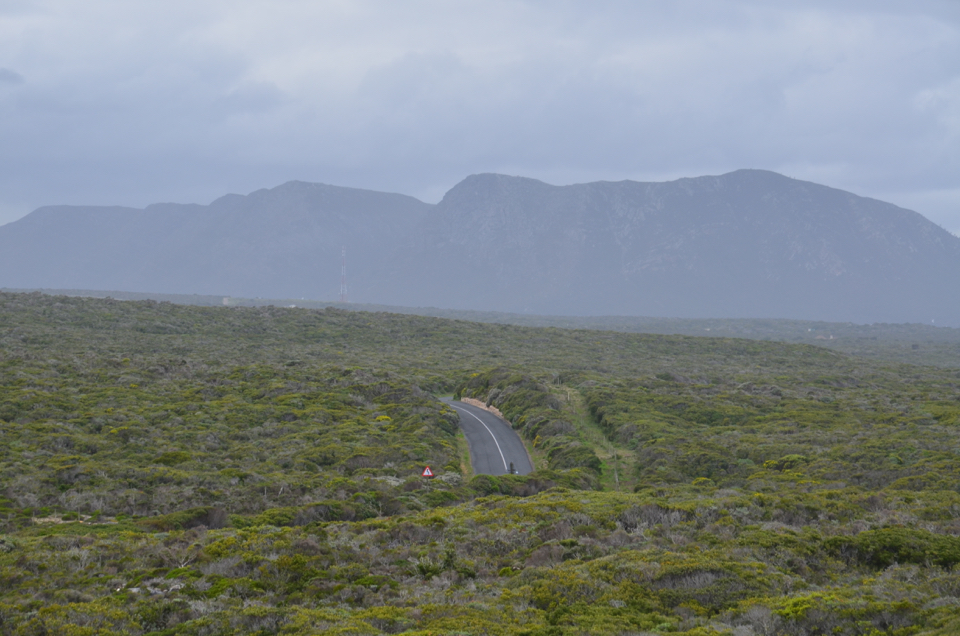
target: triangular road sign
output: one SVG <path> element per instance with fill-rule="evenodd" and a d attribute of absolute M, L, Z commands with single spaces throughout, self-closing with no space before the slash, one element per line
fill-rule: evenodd
<path fill-rule="evenodd" d="M 423 478 L 424 477 L 434 477 L 434 474 L 429 466 L 426 466 L 422 473 Z"/>

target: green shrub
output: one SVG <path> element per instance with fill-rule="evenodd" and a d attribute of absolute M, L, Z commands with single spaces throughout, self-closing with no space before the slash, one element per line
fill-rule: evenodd
<path fill-rule="evenodd" d="M 202 526 L 210 528 L 218 528 L 225 527 L 229 522 L 228 516 L 223 509 L 211 506 L 193 508 L 164 515 L 142 519 L 136 522 L 139 526 L 156 531 L 166 531 L 187 529 Z"/>
<path fill-rule="evenodd" d="M 892 527 L 865 531 L 851 537 L 834 537 L 827 540 L 825 544 L 830 551 L 850 561 L 860 563 L 876 568 L 885 568 L 895 564 L 935 565 L 941 567 L 948 568 L 960 563 L 960 537 L 935 534 L 925 530 L 902 527 Z"/>

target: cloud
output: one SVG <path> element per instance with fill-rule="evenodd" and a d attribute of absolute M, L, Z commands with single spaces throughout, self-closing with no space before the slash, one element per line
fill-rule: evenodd
<path fill-rule="evenodd" d="M 23 76 L 16 72 L 7 68 L 0 68 L 0 84 L 21 84 L 25 82 Z"/>
<path fill-rule="evenodd" d="M 960 75 L 938 86 L 920 91 L 916 96 L 914 102 L 920 113 L 931 114 L 938 120 L 949 137 L 955 139 L 960 136 Z"/>
<path fill-rule="evenodd" d="M 765 2 L 742 0 L 673 3 L 468 1 L 414 0 L 401 2 L 171 0 L 160 5 L 104 0 L 65 4 L 21 1 L 16 11 L 0 12 L 0 61 L 31 78 L 0 96 L 0 182 L 0 203 L 113 203 L 143 205 L 158 200 L 207 201 L 227 191 L 247 192 L 295 178 L 404 192 L 434 199 L 466 174 L 499 170 L 564 183 L 603 179 L 663 179 L 753 167 L 768 168 L 872 196 L 892 191 L 919 203 L 935 201 L 909 193 L 956 191 L 960 186 L 957 136 L 960 71 L 960 13 L 952 2 Z M 940 223 L 960 228 L 959 211 Z"/>

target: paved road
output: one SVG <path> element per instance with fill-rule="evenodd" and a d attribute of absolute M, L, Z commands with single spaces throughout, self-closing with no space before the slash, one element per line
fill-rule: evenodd
<path fill-rule="evenodd" d="M 468 443 L 474 472 L 478 474 L 506 475 L 512 462 L 517 473 L 522 475 L 532 472 L 532 465 L 520 438 L 508 423 L 495 415 L 481 408 L 446 398 L 444 402 L 456 410 L 460 416 L 460 426 L 464 433 Z"/>

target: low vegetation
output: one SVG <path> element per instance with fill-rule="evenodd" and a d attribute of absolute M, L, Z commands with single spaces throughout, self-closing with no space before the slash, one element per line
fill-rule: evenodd
<path fill-rule="evenodd" d="M 0 634 L 517 634 L 946 635 L 960 630 L 960 371 L 848 356 L 805 344 L 484 324 L 407 315 L 305 309 L 204 307 L 21 294 L 0 296 Z M 466 476 L 457 439 L 456 414 L 433 396 L 452 394 L 479 399 L 500 409 L 534 452 L 538 470 L 527 476 Z M 427 463 L 440 475 L 431 481 L 418 476 Z"/>
<path fill-rule="evenodd" d="M 783 319 L 695 319 L 627 316 L 548 316 L 487 311 L 442 309 L 431 307 L 404 307 L 298 299 L 276 300 L 197 295 L 155 294 L 135 292 L 80 290 L 28 290 L 52 294 L 85 297 L 165 301 L 184 305 L 250 307 L 273 305 L 317 309 L 334 308 L 352 311 L 408 314 L 474 322 L 568 329 L 581 329 L 653 334 L 745 339 L 810 344 L 861 357 L 880 361 L 960 368 L 960 328 L 912 323 L 893 324 L 885 323 L 865 324 Z"/>

